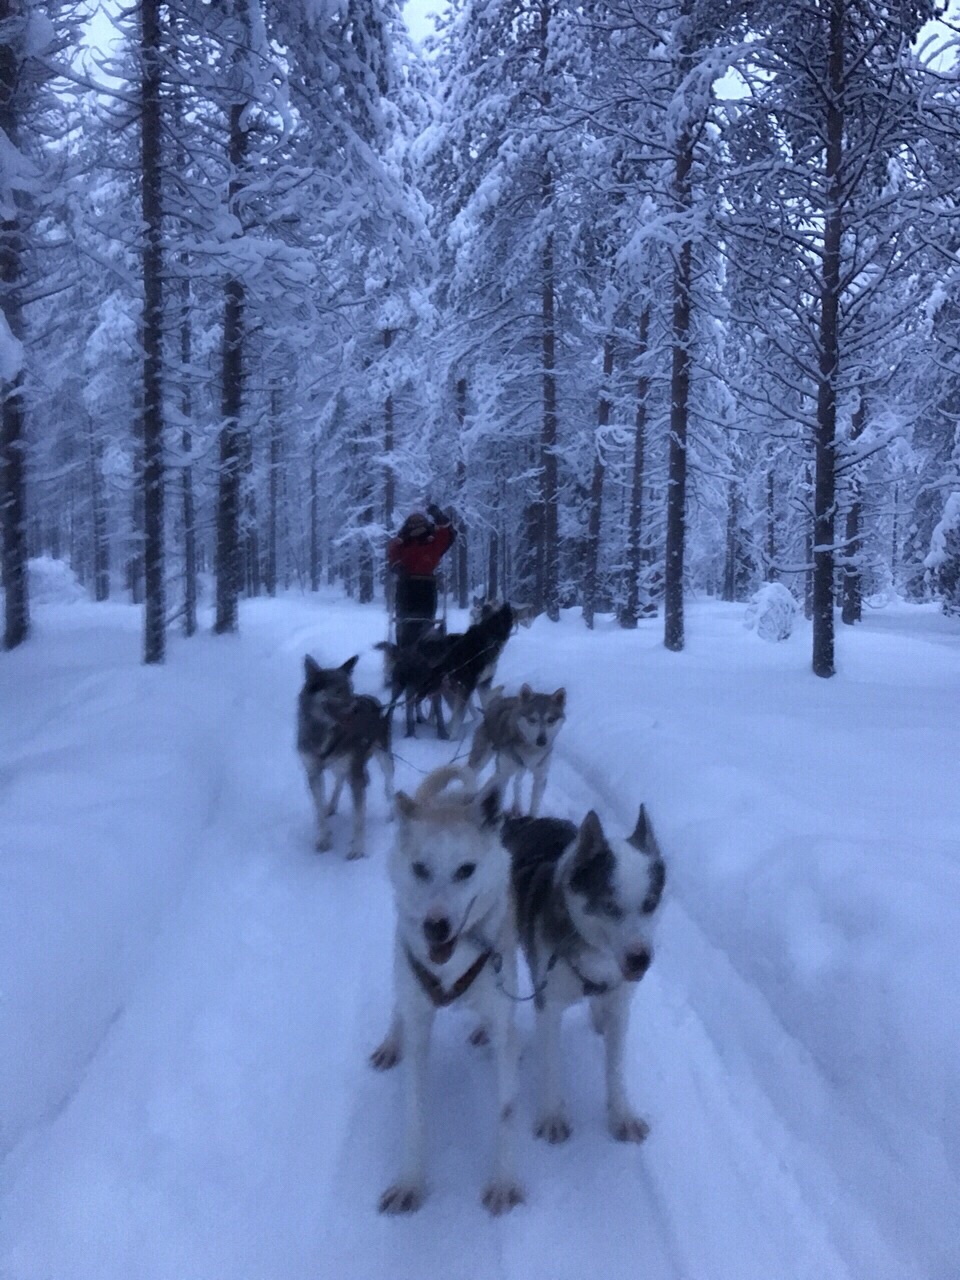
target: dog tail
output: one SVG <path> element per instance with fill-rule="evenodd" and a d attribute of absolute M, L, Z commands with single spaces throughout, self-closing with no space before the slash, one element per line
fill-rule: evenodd
<path fill-rule="evenodd" d="M 476 792 L 476 777 L 471 769 L 460 766 L 449 765 L 437 769 L 430 773 L 419 786 L 413 798 L 418 805 L 427 804 L 438 797 L 454 783 L 460 783 L 461 791 L 452 798 L 465 800 L 472 799 Z"/>

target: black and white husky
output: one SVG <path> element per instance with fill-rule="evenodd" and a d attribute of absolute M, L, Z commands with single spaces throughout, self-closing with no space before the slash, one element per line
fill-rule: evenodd
<path fill-rule="evenodd" d="M 368 762 L 375 755 L 383 769 L 388 806 L 393 804 L 393 763 L 390 740 L 390 718 L 376 698 L 353 693 L 352 676 L 358 655 L 336 668 L 323 668 L 308 654 L 304 660 L 304 683 L 299 696 L 297 722 L 297 748 L 303 763 L 315 808 L 317 828 L 316 848 L 324 852 L 332 846 L 328 819 L 335 813 L 344 783 L 349 781 L 354 807 L 354 822 L 349 859 L 360 858 L 364 855 L 366 790 L 369 781 Z M 334 778 L 334 790 L 328 807 L 325 792 L 325 775 L 328 770 Z"/>
<path fill-rule="evenodd" d="M 395 1009 L 388 1035 L 371 1057 L 373 1067 L 384 1071 L 406 1057 L 405 1152 L 400 1176 L 381 1196 L 380 1212 L 399 1214 L 418 1210 L 425 1195 L 425 1122 L 428 1111 L 427 1058 L 433 1020 L 437 1010 L 455 1004 L 473 1007 L 486 1034 L 471 1037 L 477 1044 L 489 1037 L 495 1059 L 497 1092 L 495 1160 L 492 1174 L 481 1200 L 495 1216 L 508 1211 L 524 1199 L 514 1172 L 513 1137 L 517 1076 L 512 1004 L 497 987 L 515 990 L 517 940 L 510 889 L 510 862 L 499 837 L 500 805 L 495 781 L 477 792 L 471 772 L 447 766 L 428 775 L 413 798 L 397 793 L 398 835 L 389 865 L 397 911 L 394 963 Z"/>
<path fill-rule="evenodd" d="M 593 1026 L 605 1039 L 607 1112 L 609 1130 L 616 1140 L 641 1142 L 649 1127 L 630 1107 L 623 1080 L 623 1057 L 633 985 L 646 974 L 653 957 L 653 924 L 665 882 L 664 862 L 645 808 L 641 807 L 635 831 L 625 840 L 607 840 L 596 812 L 590 811 L 580 825 L 554 818 L 510 818 L 504 823 L 502 838 L 511 855 L 519 935 L 534 985 L 540 1082 L 539 1108 L 534 1133 L 552 1143 L 564 1142 L 571 1132 L 564 1102 L 560 1068 L 560 1023 L 565 1007 L 588 998 Z"/>
<path fill-rule="evenodd" d="M 537 816 L 545 787 L 554 741 L 564 720 L 566 693 L 562 687 L 551 694 L 535 692 L 525 683 L 517 696 L 505 697 L 500 686 L 492 692 L 483 713 L 483 718 L 475 733 L 469 757 L 469 767 L 475 771 L 483 769 L 493 755 L 496 759 L 496 776 L 504 797 L 511 777 L 514 785 L 514 813 L 521 814 L 521 786 L 523 775 L 530 771 L 533 780 L 529 813 Z"/>

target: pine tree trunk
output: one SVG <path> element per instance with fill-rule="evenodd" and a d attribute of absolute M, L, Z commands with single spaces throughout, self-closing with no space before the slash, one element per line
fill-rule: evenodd
<path fill-rule="evenodd" d="M 541 305 L 543 414 L 539 464 L 541 480 L 540 499 L 542 527 L 542 543 L 538 551 L 542 558 L 542 572 L 537 575 L 540 586 L 538 604 L 552 621 L 559 621 L 559 538 L 557 428 L 555 244 L 553 226 L 554 179 L 549 160 L 544 156 L 541 183 L 541 209 L 547 224 L 541 259 L 542 281 Z M 546 84 L 552 0 L 539 0 L 539 59 L 542 76 Z M 549 90 L 542 90 L 543 112 L 548 112 L 552 103 Z"/>
<path fill-rule="evenodd" d="M 5 598 L 4 648 L 11 650 L 25 641 L 30 630 L 26 501 L 24 380 L 22 369 L 11 379 L 0 383 L 0 538 L 2 542 L 2 582 Z M 18 94 L 20 75 L 17 49 L 13 42 L 19 39 L 22 7 L 14 0 L 0 0 L 0 129 L 6 136 L 8 147 L 17 148 L 20 129 Z M 14 341 L 23 340 L 22 306 L 20 292 L 23 247 L 21 217 L 17 214 L 0 225 L 0 306 Z"/>
<path fill-rule="evenodd" d="M 840 361 L 839 312 L 841 289 L 841 247 L 843 226 L 842 177 L 844 121 L 843 104 L 845 49 L 844 34 L 845 0 L 830 0 L 826 97 L 826 188 L 819 327 L 819 368 L 815 449 L 813 612 L 813 645 L 812 668 L 815 674 L 826 679 L 835 673 L 834 640 L 834 610 L 837 381 Z"/>
<path fill-rule="evenodd" d="M 394 410 L 394 401 L 392 390 L 388 389 L 384 405 L 384 493 L 383 497 L 384 525 L 387 530 L 392 529 L 395 515 L 395 492 L 396 488 L 394 451 L 395 439 Z M 389 329 L 383 329 L 383 343 L 385 351 L 391 347 L 394 332 Z"/>
<path fill-rule="evenodd" d="M 272 597 L 276 595 L 278 580 L 278 550 L 279 494 L 281 450 L 280 399 L 279 389 L 275 386 L 270 390 L 270 411 L 271 415 L 269 447 L 270 451 L 268 482 L 268 529 L 267 552 L 265 566 L 265 587 L 268 595 Z"/>
<path fill-rule="evenodd" d="M 611 405 L 609 397 L 610 380 L 613 372 L 613 357 L 614 347 L 612 334 L 606 334 L 603 347 L 603 381 L 598 403 L 598 427 L 596 435 L 593 470 L 591 484 L 584 583 L 583 617 L 587 627 L 593 630 L 598 587 L 600 540 L 603 510 L 603 490 L 605 471 L 603 456 L 603 435 L 605 428 L 609 425 Z"/>
<path fill-rule="evenodd" d="M 102 472 L 102 447 L 96 439 L 92 419 L 88 419 L 88 453 L 90 480 L 93 544 L 94 597 L 97 602 L 106 602 L 110 595 L 109 550 Z"/>
<path fill-rule="evenodd" d="M 493 601 L 499 599 L 499 538 L 497 530 L 493 530 L 490 535 L 488 547 L 488 562 L 486 599 Z"/>
<path fill-rule="evenodd" d="M 180 348 L 181 366 L 181 412 L 184 424 L 181 434 L 181 447 L 184 459 L 181 478 L 182 490 L 182 515 L 184 546 L 184 632 L 187 637 L 194 635 L 197 629 L 198 572 L 195 504 L 192 467 L 190 460 L 192 448 L 192 433 L 188 424 L 192 421 L 191 365 L 192 359 L 192 333 L 191 296 L 188 257 L 183 254 L 180 263 L 183 274 L 181 285 Z"/>
<path fill-rule="evenodd" d="M 542 543 L 540 550 L 543 567 L 540 575 L 542 606 L 551 621 L 559 621 L 559 578 L 557 424 L 555 357 L 555 293 L 553 232 L 548 232 L 543 251 L 542 329 L 543 368 L 543 419 L 540 462 L 541 482 Z M 544 181 L 545 188 L 552 188 L 552 180 L 548 175 Z M 545 204 L 550 197 L 545 194 Z"/>
<path fill-rule="evenodd" d="M 142 258 L 144 299 L 143 312 L 143 503 L 144 535 L 143 554 L 145 601 L 144 662 L 158 663 L 164 660 L 166 635 L 164 509 L 163 368 L 162 141 L 160 0 L 140 0 L 142 89 L 141 152 L 142 210 L 145 237 Z"/>
<path fill-rule="evenodd" d="M 732 477 L 728 483 L 728 504 L 726 526 L 724 572 L 722 599 L 726 602 L 735 602 L 737 598 L 737 569 L 739 552 L 738 541 L 739 517 L 739 490 L 738 481 Z"/>
<path fill-rule="evenodd" d="M 25 494 L 23 376 L 19 374 L 2 386 L 2 419 L 0 425 L 0 520 L 2 524 L 3 584 L 5 598 L 4 647 L 9 650 L 16 647 L 26 640 L 30 626 L 28 590 L 28 564 L 25 510 Z M 4 223 L 2 229 L 3 241 L 3 282 L 8 283 L 10 252 L 7 247 L 11 223 Z M 4 310 L 8 324 L 19 309 L 12 304 L 8 293 L 4 298 Z M 16 337 L 17 331 L 11 323 L 11 330 Z"/>
<path fill-rule="evenodd" d="M 687 445 L 690 374 L 689 346 L 691 314 L 692 242 L 688 237 L 681 245 L 674 264 L 673 281 L 671 395 L 664 584 L 664 644 L 670 651 L 681 651 L 684 646 L 684 611 L 683 590 L 686 508 Z M 674 173 L 674 204 L 681 216 L 690 210 L 692 196 L 691 170 L 693 162 L 694 140 L 685 129 L 678 142 Z"/>
<path fill-rule="evenodd" d="M 842 607 L 841 619 L 845 625 L 853 625 L 862 620 L 862 571 L 860 561 L 862 546 L 861 522 L 862 518 L 861 486 L 858 470 L 854 469 L 851 478 L 851 501 L 846 515 L 845 532 Z M 850 443 L 854 444 L 862 434 L 867 421 L 867 401 L 861 389 L 858 406 L 853 416 L 851 424 Z"/>
<path fill-rule="evenodd" d="M 467 608 L 469 603 L 468 543 L 467 530 L 463 522 L 466 487 L 466 466 L 463 437 L 465 425 L 466 411 L 467 382 L 465 378 L 459 378 L 456 384 L 456 407 L 459 447 L 456 473 L 457 495 L 457 509 L 460 516 L 460 528 L 456 545 L 458 593 L 458 606 L 462 609 Z"/>
<path fill-rule="evenodd" d="M 861 525 L 861 503 L 858 496 L 848 509 L 845 522 L 845 560 L 843 580 L 842 622 L 847 625 L 853 625 L 862 619 L 862 581 L 858 558 L 862 548 Z"/>
<path fill-rule="evenodd" d="M 899 558 L 899 514 L 898 510 L 899 502 L 899 484 L 895 483 L 893 493 L 893 505 L 891 535 L 890 582 L 893 589 L 897 589 Z"/>
<path fill-rule="evenodd" d="M 766 478 L 766 581 L 773 582 L 778 580 L 779 575 L 776 565 L 775 514 L 775 483 L 773 458 L 768 459 L 768 467 Z"/>
<path fill-rule="evenodd" d="M 359 477 L 362 493 L 366 504 L 361 510 L 359 519 L 361 534 L 357 547 L 357 593 L 359 603 L 370 603 L 375 599 L 376 578 L 375 565 L 371 543 L 367 533 L 374 520 L 374 509 L 375 481 L 370 471 L 374 441 L 372 422 L 367 422 L 364 429 L 364 444 L 363 455 L 367 460 L 366 466 L 361 472 Z"/>
<path fill-rule="evenodd" d="M 309 476 L 310 492 L 310 532 L 309 537 L 310 577 L 311 591 L 315 592 L 319 590 L 321 582 L 320 523 L 318 481 L 318 442 L 314 436 L 310 442 L 310 472 Z"/>
<path fill-rule="evenodd" d="M 226 281 L 224 299 L 222 405 L 216 525 L 217 537 L 216 572 L 216 616 L 214 630 L 218 635 L 238 630 L 238 599 L 243 577 L 243 563 L 240 534 L 241 475 L 243 455 L 240 421 L 243 397 L 244 359 L 244 319 L 245 289 L 241 279 L 233 275 Z M 232 210 L 242 185 L 241 170 L 246 154 L 246 133 L 241 127 L 244 105 L 237 102 L 231 106 L 229 116 L 229 159 L 231 171 L 229 205 Z"/>
<path fill-rule="evenodd" d="M 261 594 L 262 586 L 260 532 L 257 489 L 253 478 L 253 440 L 251 431 L 243 431 L 242 436 L 243 458 L 241 484 L 243 516 L 242 521 L 242 542 L 245 570 L 245 589 L 247 597 L 256 597 Z"/>
<path fill-rule="evenodd" d="M 132 464 L 131 531 L 129 554 L 127 565 L 127 582 L 131 603 L 138 605 L 143 603 L 143 568 L 144 514 L 143 509 L 144 487 L 143 426 L 143 382 L 142 378 L 135 384 L 132 427 L 134 439 Z M 140 346 L 143 351 L 143 333 L 142 328 L 139 332 Z"/>
<path fill-rule="evenodd" d="M 638 356 L 640 367 L 637 383 L 634 447 L 628 529 L 626 598 L 619 619 L 621 627 L 632 629 L 636 627 L 640 616 L 640 578 L 642 563 L 643 507 L 643 490 L 645 478 L 645 436 L 650 380 L 644 366 L 649 347 L 650 307 L 642 309 L 639 323 Z"/>

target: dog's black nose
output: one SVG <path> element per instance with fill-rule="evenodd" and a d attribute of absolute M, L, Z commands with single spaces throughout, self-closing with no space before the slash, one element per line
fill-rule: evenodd
<path fill-rule="evenodd" d="M 441 944 L 448 940 L 450 933 L 450 922 L 445 918 L 433 918 L 425 920 L 423 927 L 425 936 L 429 944 L 434 945 Z"/>
<path fill-rule="evenodd" d="M 646 950 L 629 951 L 624 958 L 624 967 L 628 975 L 632 978 L 639 978 L 643 976 L 651 964 L 651 954 Z"/>
<path fill-rule="evenodd" d="M 536 743 L 538 746 L 542 746 L 546 745 L 546 735 L 543 733 L 541 733 L 537 736 Z"/>

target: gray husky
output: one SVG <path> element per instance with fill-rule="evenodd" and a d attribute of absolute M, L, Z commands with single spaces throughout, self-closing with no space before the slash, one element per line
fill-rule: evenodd
<path fill-rule="evenodd" d="M 391 1214 L 414 1212 L 425 1196 L 425 1121 L 429 1106 L 427 1059 L 432 1026 L 437 1010 L 455 1003 L 473 1007 L 483 1031 L 471 1036 L 472 1043 L 491 1042 L 495 1059 L 497 1092 L 495 1157 L 492 1175 L 481 1198 L 492 1215 L 505 1213 L 524 1200 L 514 1173 L 513 1137 L 517 1074 L 512 1005 L 499 988 L 515 991 L 517 942 L 510 888 L 510 861 L 499 837 L 500 805 L 495 781 L 476 791 L 472 772 L 448 766 L 429 774 L 412 799 L 400 791 L 397 795 L 399 830 L 389 865 L 397 911 L 394 959 L 395 1009 L 388 1035 L 370 1058 L 375 1069 L 386 1070 L 406 1056 L 405 1151 L 401 1175 L 381 1196 L 380 1211 Z"/>
<path fill-rule="evenodd" d="M 476 772 L 484 768 L 491 756 L 496 756 L 496 776 L 504 796 L 511 777 L 514 784 L 514 813 L 521 813 L 521 785 L 523 774 L 529 771 L 533 777 L 530 814 L 536 817 L 543 795 L 554 742 L 565 717 L 565 691 L 562 687 L 551 694 L 535 692 L 525 683 L 516 697 L 504 697 L 501 686 L 492 692 L 484 710 L 482 722 L 475 733 L 469 757 L 469 767 Z"/>
<path fill-rule="evenodd" d="M 297 748 L 305 769 L 316 812 L 318 850 L 325 851 L 331 847 L 329 817 L 335 813 L 344 782 L 348 780 L 353 798 L 354 820 L 349 859 L 360 858 L 364 853 L 366 788 L 369 782 L 368 765 L 371 756 L 376 756 L 383 770 L 388 806 L 393 804 L 393 760 L 391 755 L 389 718 L 379 702 L 373 697 L 355 694 L 352 687 L 352 672 L 358 660 L 356 655 L 337 668 L 323 668 L 309 655 L 304 658 L 305 676 L 298 703 Z M 329 769 L 334 779 L 334 790 L 328 807 L 325 794 L 325 774 Z"/>
<path fill-rule="evenodd" d="M 605 1040 L 607 1113 L 609 1131 L 619 1141 L 641 1142 L 649 1127 L 630 1107 L 623 1080 L 623 1057 L 633 985 L 644 976 L 653 958 L 653 923 L 665 882 L 665 865 L 645 808 L 641 807 L 636 829 L 626 840 L 607 841 L 596 813 L 591 810 L 578 828 L 574 823 L 552 818 L 511 818 L 504 823 L 502 838 L 511 855 L 519 935 L 534 985 L 539 1066 L 541 1075 L 539 1105 L 535 1133 L 552 1144 L 564 1141 L 571 1131 L 564 1104 L 559 1061 L 561 1016 L 565 1007 L 588 998 L 593 1025 Z"/>

